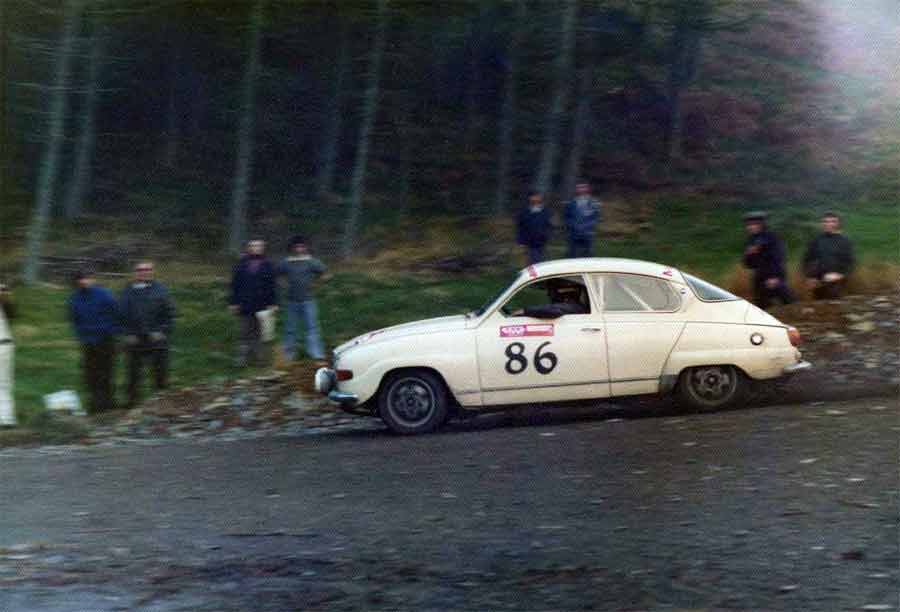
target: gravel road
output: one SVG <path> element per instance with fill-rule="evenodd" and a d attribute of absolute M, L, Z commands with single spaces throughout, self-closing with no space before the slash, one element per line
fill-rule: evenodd
<path fill-rule="evenodd" d="M 594 405 L 493 415 L 455 424 L 439 434 L 404 439 L 376 429 L 288 438 L 181 440 L 103 447 L 11 448 L 0 452 L 0 610 L 70 611 L 335 610 L 900 610 L 900 542 L 898 538 L 898 412 L 896 398 L 753 407 L 712 414 L 679 415 L 637 405 L 626 410 Z"/>

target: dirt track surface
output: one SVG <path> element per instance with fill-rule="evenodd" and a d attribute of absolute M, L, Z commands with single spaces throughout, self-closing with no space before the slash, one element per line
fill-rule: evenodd
<path fill-rule="evenodd" d="M 456 424 L 436 435 L 402 438 L 378 430 L 301 437 L 232 441 L 180 441 L 106 448 L 7 449 L 0 453 L 0 610 L 70 611 L 281 610 L 898 610 L 900 585 L 898 541 L 898 415 L 896 398 L 748 408 L 713 414 L 680 415 L 638 406 L 625 409 L 591 406 L 496 415 Z"/>

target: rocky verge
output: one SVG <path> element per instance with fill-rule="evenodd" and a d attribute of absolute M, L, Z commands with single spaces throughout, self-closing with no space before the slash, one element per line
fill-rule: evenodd
<path fill-rule="evenodd" d="M 314 368 L 312 364 L 300 363 L 283 370 L 274 370 L 262 375 L 229 381 L 212 382 L 181 389 L 150 398 L 139 407 L 119 415 L 107 415 L 101 419 L 82 419 L 90 433 L 81 441 L 86 444 L 114 444 L 175 438 L 205 438 L 238 439 L 268 436 L 296 436 L 321 432 L 382 427 L 379 420 L 346 414 L 311 389 Z M 781 320 L 799 328 L 804 341 L 801 347 L 805 358 L 815 367 L 774 385 L 762 385 L 754 401 L 810 401 L 878 395 L 895 395 L 900 387 L 900 296 L 852 296 L 836 301 L 798 303 L 777 308 L 772 313 Z"/>

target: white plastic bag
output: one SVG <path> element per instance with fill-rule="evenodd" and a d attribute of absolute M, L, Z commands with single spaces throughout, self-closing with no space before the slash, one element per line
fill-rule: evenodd
<path fill-rule="evenodd" d="M 86 416 L 86 413 L 82 406 L 78 395 L 75 391 L 69 390 L 63 390 L 43 396 L 46 409 L 52 412 L 67 412 L 73 415 L 80 416 Z"/>
<path fill-rule="evenodd" d="M 260 327 L 260 337 L 263 342 L 270 342 L 276 339 L 276 322 L 275 311 L 272 309 L 265 309 L 267 310 L 258 311 L 256 314 Z"/>

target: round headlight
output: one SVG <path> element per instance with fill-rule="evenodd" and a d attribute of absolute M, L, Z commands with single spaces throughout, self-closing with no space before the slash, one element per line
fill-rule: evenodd
<path fill-rule="evenodd" d="M 757 346 L 761 345 L 764 341 L 764 337 L 760 334 L 758 333 L 754 333 L 750 336 L 750 340 L 753 345 Z"/>

